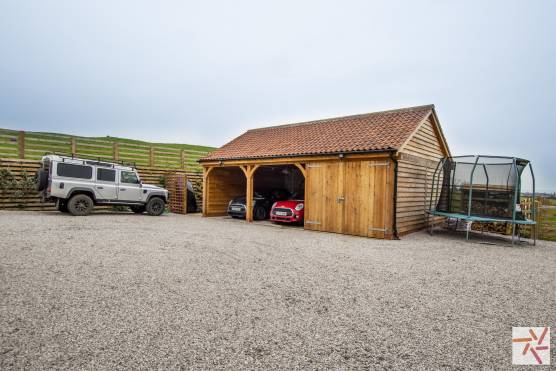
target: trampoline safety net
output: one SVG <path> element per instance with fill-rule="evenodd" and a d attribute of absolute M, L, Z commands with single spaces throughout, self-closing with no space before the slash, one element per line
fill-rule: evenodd
<path fill-rule="evenodd" d="M 505 218 L 512 219 L 516 205 L 520 203 L 521 183 L 521 174 L 529 162 L 528 160 L 506 157 L 482 156 L 463 156 L 442 159 L 437 169 L 433 186 L 436 192 L 441 191 L 433 198 L 438 200 L 436 211 L 448 213 L 461 214 L 491 218 Z M 515 220 L 521 220 L 525 219 L 518 206 L 515 212 Z"/>

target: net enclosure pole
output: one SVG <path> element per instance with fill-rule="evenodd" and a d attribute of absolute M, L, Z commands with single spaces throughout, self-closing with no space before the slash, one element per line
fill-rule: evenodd
<path fill-rule="evenodd" d="M 484 213 L 486 214 L 487 209 L 487 205 L 489 197 L 489 177 L 486 166 L 483 162 L 483 168 L 485 173 L 486 181 L 486 189 L 484 205 Z"/>
<path fill-rule="evenodd" d="M 516 223 L 515 225 L 516 213 L 516 209 L 517 195 L 519 186 L 520 178 L 518 168 L 517 170 L 516 158 L 514 158 L 513 161 L 512 167 L 516 173 L 516 181 L 514 193 L 512 209 L 513 209 L 512 216 L 512 244 L 514 244 L 515 235 Z"/>
<path fill-rule="evenodd" d="M 439 197 L 439 192 L 440 174 L 440 170 L 444 168 L 444 165 L 447 159 L 445 158 L 444 158 L 439 165 L 441 165 L 439 169 L 438 177 L 436 181 L 436 184 L 435 199 L 438 197 Z M 432 203 L 432 200 L 431 201 Z M 435 208 L 436 210 L 436 207 Z"/>
<path fill-rule="evenodd" d="M 457 166 L 457 162 L 453 162 L 453 174 L 452 174 L 449 194 L 448 211 L 451 212 L 452 210 L 452 206 L 453 194 L 455 183 L 455 178 Z"/>
<path fill-rule="evenodd" d="M 432 210 L 432 205 L 434 192 L 436 192 L 435 181 L 436 176 L 440 165 L 444 160 L 443 158 L 442 160 L 438 162 L 433 175 L 431 183 L 431 189 L 432 187 L 431 193 L 431 197 L 429 201 L 429 210 Z"/>
<path fill-rule="evenodd" d="M 438 186 L 435 186 L 435 179 L 437 175 L 439 168 L 444 168 L 439 165 L 443 164 L 446 158 L 444 158 L 440 161 L 439 161 L 435 169 L 431 183 L 431 197 L 429 201 L 429 213 L 427 213 L 427 221 L 429 225 L 429 232 L 432 236 L 433 230 L 433 226 L 431 222 L 431 216 L 430 211 L 432 211 L 432 207 L 433 199 L 436 199 L 436 195 L 438 191 Z M 440 176 L 438 176 L 439 180 Z M 436 211 L 436 207 L 435 205 L 435 209 Z"/>
<path fill-rule="evenodd" d="M 535 221 L 534 229 L 535 231 L 533 236 L 534 238 L 534 247 L 536 244 L 537 237 L 538 231 L 538 227 L 537 218 L 536 201 L 535 203 L 536 197 L 535 178 L 532 166 L 530 162 L 529 161 L 529 166 L 532 178 L 532 216 L 534 223 Z"/>
<path fill-rule="evenodd" d="M 473 183 L 474 174 L 477 164 L 479 160 L 480 156 L 477 155 L 472 169 L 471 171 L 470 178 L 468 208 L 468 216 L 471 216 L 472 201 Z M 466 240 L 470 239 L 469 238 L 469 231 L 470 227 L 471 226 L 467 225 L 466 230 Z"/>

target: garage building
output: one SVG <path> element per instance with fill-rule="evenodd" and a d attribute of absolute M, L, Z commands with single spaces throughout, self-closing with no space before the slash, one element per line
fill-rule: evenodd
<path fill-rule="evenodd" d="M 208 217 L 226 215 L 228 203 L 234 197 L 247 196 L 246 221 L 253 221 L 252 200 L 256 192 L 273 188 L 282 188 L 305 198 L 305 229 L 349 234 L 379 238 L 393 238 L 426 227 L 426 216 L 433 172 L 440 158 L 450 154 L 433 105 L 401 109 L 262 128 L 250 130 L 200 160 L 203 167 L 203 215 Z"/>

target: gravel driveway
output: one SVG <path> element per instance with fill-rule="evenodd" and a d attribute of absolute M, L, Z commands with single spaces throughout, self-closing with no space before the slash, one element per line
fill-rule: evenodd
<path fill-rule="evenodd" d="M 543 242 L 535 246 L 498 246 L 464 242 L 461 236 L 414 234 L 397 241 L 384 241 L 294 229 L 252 225 L 230 219 L 171 215 L 156 217 L 128 214 L 97 214 L 86 217 L 73 217 L 53 212 L 0 212 L 0 369 L 127 369 L 304 368 L 411 368 L 415 369 L 490 368 L 508 369 L 511 365 L 511 326 L 556 325 L 556 244 Z"/>

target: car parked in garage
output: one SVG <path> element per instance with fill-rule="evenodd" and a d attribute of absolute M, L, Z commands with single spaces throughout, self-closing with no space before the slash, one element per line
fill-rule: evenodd
<path fill-rule="evenodd" d="M 270 215 L 270 219 L 274 222 L 278 222 L 293 223 L 302 224 L 304 219 L 304 200 L 287 200 L 283 201 L 279 201 L 274 203 L 271 209 Z"/>
<path fill-rule="evenodd" d="M 270 210 L 274 202 L 287 199 L 290 195 L 288 191 L 281 189 L 276 189 L 266 194 L 259 192 L 255 192 L 253 199 L 253 220 L 262 220 L 267 219 L 270 213 Z M 246 196 L 241 196 L 233 199 L 229 202 L 227 211 L 228 215 L 234 218 L 245 218 L 247 209 L 246 204 Z"/>

